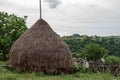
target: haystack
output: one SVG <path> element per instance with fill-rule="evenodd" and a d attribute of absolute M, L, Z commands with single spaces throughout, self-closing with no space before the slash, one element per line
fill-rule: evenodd
<path fill-rule="evenodd" d="M 59 72 L 68 73 L 72 73 L 73 67 L 73 65 L 71 53 L 68 47 L 64 42 L 50 27 L 44 20 L 40 19 L 29 29 L 13 44 L 9 53 L 10 63 L 10 64 L 12 68 L 26 72 L 37 72 L 39 71 L 49 73 L 61 73 Z"/>

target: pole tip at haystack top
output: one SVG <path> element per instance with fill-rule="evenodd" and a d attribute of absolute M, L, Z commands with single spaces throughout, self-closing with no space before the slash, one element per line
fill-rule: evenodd
<path fill-rule="evenodd" d="M 40 19 L 42 19 L 42 9 L 41 0 L 39 0 L 39 4 L 40 10 Z"/>

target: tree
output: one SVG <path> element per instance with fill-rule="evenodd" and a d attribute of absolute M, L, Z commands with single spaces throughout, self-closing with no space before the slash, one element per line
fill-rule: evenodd
<path fill-rule="evenodd" d="M 12 14 L 8 15 L 10 14 L 4 12 L 0 12 L 0 60 L 6 60 L 8 57 L 8 53 L 9 51 L 11 46 L 16 39 L 22 34 L 23 34 L 23 33 L 27 28 L 25 24 L 27 23 L 25 21 L 27 17 L 26 16 L 22 18 L 20 17 L 15 16 L 17 15 Z"/>
<path fill-rule="evenodd" d="M 82 55 L 80 56 L 85 57 L 87 57 L 88 60 L 97 61 L 95 60 L 100 60 L 108 51 L 104 48 L 100 47 L 100 45 L 94 43 L 90 43 L 92 44 L 89 44 L 86 46 L 85 47 L 82 51 Z"/>
<path fill-rule="evenodd" d="M 80 35 L 78 34 L 73 34 L 73 37 L 80 37 Z"/>
<path fill-rule="evenodd" d="M 77 53 L 81 53 L 81 52 L 85 45 L 86 46 L 87 44 L 94 43 L 99 44 L 101 46 L 110 51 L 107 53 L 110 55 L 112 55 L 120 57 L 120 36 L 106 36 L 104 37 L 100 36 L 102 37 L 98 36 L 94 36 L 80 35 L 80 37 L 70 36 L 64 36 L 63 39 L 69 46 L 70 50 L 71 48 L 72 53 L 76 53 L 74 54 L 77 55 Z"/>

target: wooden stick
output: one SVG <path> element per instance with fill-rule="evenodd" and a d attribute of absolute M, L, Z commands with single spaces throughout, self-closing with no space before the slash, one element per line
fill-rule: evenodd
<path fill-rule="evenodd" d="M 39 0 L 39 5 L 40 9 L 39 7 L 40 11 L 40 19 L 42 19 L 42 11 L 41 0 Z"/>

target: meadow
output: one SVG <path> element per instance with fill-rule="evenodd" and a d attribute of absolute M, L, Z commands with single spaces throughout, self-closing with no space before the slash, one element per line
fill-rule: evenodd
<path fill-rule="evenodd" d="M 116 77 L 109 73 L 93 73 L 89 72 L 89 73 L 78 72 L 73 74 L 62 74 L 62 73 L 58 75 L 45 74 L 41 72 L 25 73 L 18 71 L 7 68 L 6 65 L 10 63 L 1 61 L 0 64 L 0 80 L 120 80 L 120 76 Z"/>

